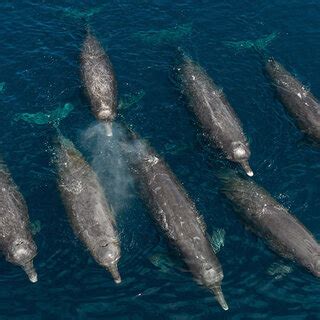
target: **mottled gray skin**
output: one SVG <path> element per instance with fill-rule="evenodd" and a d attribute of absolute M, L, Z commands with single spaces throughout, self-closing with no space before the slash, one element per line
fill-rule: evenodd
<path fill-rule="evenodd" d="M 116 283 L 121 283 L 121 278 L 118 271 L 117 264 L 120 257 L 120 247 L 115 218 L 113 213 L 107 201 L 101 186 L 95 173 L 79 152 L 74 146 L 71 141 L 59 135 L 57 143 L 55 159 L 59 177 L 59 189 L 74 232 L 87 248 L 97 263 L 104 267 L 110 271 Z"/>
<path fill-rule="evenodd" d="M 29 227 L 29 219 L 27 206 L 21 194 L 11 177 L 9 172 L 3 162 L 0 159 L 0 249 L 7 261 L 23 268 L 27 274 L 31 282 L 37 282 L 37 274 L 33 266 L 33 260 L 37 254 L 37 248 L 32 238 L 31 231 Z"/>
<path fill-rule="evenodd" d="M 152 149 L 147 146 L 137 139 L 134 144 L 134 152 L 130 155 L 132 168 L 135 176 L 141 188 L 142 194 L 151 209 L 152 216 L 157 224 L 171 243 L 178 251 L 198 283 L 210 289 L 215 295 L 218 301 L 224 310 L 228 310 L 228 306 L 221 290 L 221 284 L 223 277 L 223 273 L 222 268 L 218 259 L 214 253 L 206 233 L 204 221 L 197 211 L 194 204 L 190 199 L 183 188 L 174 175 L 166 165 Z"/>
<path fill-rule="evenodd" d="M 311 273 L 318 277 L 320 276 L 320 246 L 309 231 L 292 215 L 263 189 L 253 182 L 241 178 L 236 175 L 232 175 L 224 179 L 224 186 L 223 191 L 232 202 L 236 210 L 249 228 L 257 235 L 266 241 L 270 248 L 278 254 L 283 257 L 294 261 L 308 269 Z"/>
<path fill-rule="evenodd" d="M 241 164 L 247 174 L 252 177 L 253 173 L 248 162 L 250 155 L 249 145 L 245 135 L 240 121 L 221 90 L 215 85 L 211 79 L 201 67 L 192 61 L 189 57 L 183 56 L 183 61 L 177 69 L 180 80 L 182 84 L 182 88 L 183 92 L 188 99 L 191 108 L 209 137 L 218 148 L 222 150 L 226 157 L 230 160 Z"/>
<path fill-rule="evenodd" d="M 266 70 L 273 82 L 280 100 L 290 113 L 296 120 L 299 127 L 302 131 L 310 137 L 320 142 L 320 104 L 310 91 L 309 91 L 280 64 L 270 57 L 266 65 Z"/>
<path fill-rule="evenodd" d="M 116 116 L 117 100 L 117 85 L 113 68 L 109 58 L 97 39 L 88 31 L 82 47 L 81 56 L 81 72 L 84 85 L 92 107 L 92 111 L 97 119 L 106 123 L 107 134 L 112 136 L 112 131 L 111 126 L 112 122 Z"/>

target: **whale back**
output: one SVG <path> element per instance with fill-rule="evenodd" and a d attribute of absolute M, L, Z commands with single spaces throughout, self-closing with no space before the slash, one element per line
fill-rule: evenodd
<path fill-rule="evenodd" d="M 103 253 L 101 247 L 105 251 L 109 244 L 118 248 L 118 253 L 115 258 L 115 263 L 120 257 L 120 249 L 118 236 L 114 214 L 105 196 L 102 188 L 97 176 L 90 166 L 85 160 L 81 154 L 75 147 L 71 141 L 59 135 L 55 155 L 55 161 L 58 172 L 58 179 L 60 192 L 73 230 L 76 235 L 89 250 L 92 255 L 99 264 L 104 264 L 101 262 Z"/>
<path fill-rule="evenodd" d="M 273 82 L 280 100 L 291 115 L 295 118 L 298 125 L 301 130 L 312 138 L 320 141 L 320 103 L 304 85 L 303 85 L 279 63 L 273 59 L 269 59 L 266 65 L 266 70 Z"/>
<path fill-rule="evenodd" d="M 221 282 L 223 278 L 223 273 L 222 268 L 218 259 L 214 253 L 206 233 L 204 221 L 197 211 L 195 206 L 180 183 L 165 163 L 149 146 L 142 145 L 137 141 L 139 153 L 135 154 L 131 162 L 131 166 L 140 188 L 142 194 L 150 209 L 150 212 L 157 225 L 166 236 L 173 246 L 180 254 L 192 273 L 195 279 L 201 284 L 209 288 Z"/>
<path fill-rule="evenodd" d="M 37 255 L 37 246 L 33 240 L 30 225 L 27 206 L 25 201 L 22 195 L 19 191 L 10 174 L 6 166 L 2 160 L 0 160 L 0 242 L 0 249 L 5 256 L 7 261 L 24 267 L 27 263 L 32 263 L 33 258 Z"/>
<path fill-rule="evenodd" d="M 241 123 L 225 96 L 222 90 L 216 86 L 212 80 L 203 69 L 189 58 L 185 57 L 182 63 L 178 69 L 179 75 L 182 85 L 182 89 L 188 100 L 191 108 L 196 115 L 203 128 L 204 128 L 210 138 L 214 141 L 217 146 L 223 150 L 229 159 L 233 160 L 232 149 L 233 151 L 232 142 L 241 142 L 248 147 L 248 144 L 245 136 L 243 132 Z"/>
<path fill-rule="evenodd" d="M 117 101 L 117 85 L 112 64 L 108 56 L 95 36 L 88 32 L 82 47 L 81 54 L 81 73 L 84 86 L 90 102 L 93 113 L 98 120 L 107 121 L 113 121 L 116 115 Z"/>
<path fill-rule="evenodd" d="M 270 248 L 282 257 L 296 261 L 308 269 L 317 276 L 320 276 L 320 265 L 317 264 L 320 262 L 320 246 L 309 231 L 292 215 L 281 205 L 265 190 L 251 181 L 245 180 L 235 175 L 226 179 L 223 188 L 223 192 L 232 203 L 234 207 L 246 224 L 253 232 L 266 241 Z"/>

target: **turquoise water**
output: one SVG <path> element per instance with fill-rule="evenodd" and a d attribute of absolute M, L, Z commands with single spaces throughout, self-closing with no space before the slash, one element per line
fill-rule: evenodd
<path fill-rule="evenodd" d="M 261 57 L 252 48 L 240 49 L 229 43 L 251 39 L 272 39 L 264 50 L 282 63 L 320 98 L 320 3 L 316 1 L 178 1 L 92 1 L 86 5 L 79 1 L 4 1 L 0 3 L 1 34 L 0 112 L 0 150 L 28 204 L 39 253 L 34 263 L 40 277 L 37 284 L 30 284 L 22 270 L 0 260 L 0 319 L 265 319 L 320 319 L 320 281 L 298 266 L 282 260 L 268 250 L 262 242 L 246 231 L 220 193 L 216 170 L 222 166 L 234 167 L 211 148 L 187 108 L 171 75 L 176 56 L 176 48 L 180 46 L 202 65 L 223 90 L 242 121 L 251 145 L 254 179 L 266 188 L 279 201 L 287 207 L 320 239 L 319 214 L 320 149 L 306 141 L 275 96 L 274 91 L 264 74 Z M 104 160 L 105 140 L 88 141 L 91 130 L 95 131 L 95 122 L 83 93 L 79 73 L 79 50 L 83 39 L 85 19 L 89 22 L 112 60 L 117 76 L 120 97 L 126 102 L 120 111 L 119 121 L 124 120 L 151 143 L 169 164 L 196 203 L 207 224 L 209 234 L 218 229 L 225 230 L 225 241 L 218 254 L 225 273 L 223 290 L 230 308 L 229 312 L 223 312 L 209 292 L 195 283 L 189 274 L 169 260 L 161 269 L 155 261 L 169 250 L 148 216 L 148 211 L 130 182 L 118 181 L 117 187 L 125 186 L 126 195 L 120 199 L 115 195 L 122 246 L 122 256 L 119 266 L 123 281 L 121 285 L 115 285 L 107 272 L 96 264 L 72 233 L 58 193 L 54 168 L 51 163 L 52 142 L 56 132 L 51 126 L 28 123 L 16 119 L 20 113 L 50 113 L 70 102 L 74 108 L 60 124 L 60 130 L 75 143 L 104 178 L 103 168 L 114 164 Z"/>

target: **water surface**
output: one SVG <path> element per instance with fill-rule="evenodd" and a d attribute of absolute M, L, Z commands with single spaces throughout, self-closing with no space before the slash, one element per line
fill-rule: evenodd
<path fill-rule="evenodd" d="M 264 74 L 261 57 L 253 50 L 237 50 L 224 42 L 263 38 L 275 32 L 279 35 L 265 49 L 283 64 L 320 98 L 320 2 L 311 0 L 279 1 L 237 1 L 233 0 L 201 1 L 131 0 L 95 1 L 85 4 L 80 1 L 10 1 L 2 0 L 0 6 L 1 35 L 0 112 L 0 149 L 28 204 L 31 221 L 41 225 L 35 237 L 39 250 L 35 263 L 39 276 L 38 284 L 30 284 L 22 271 L 0 259 L 0 319 L 176 319 L 319 319 L 320 281 L 300 268 L 279 258 L 268 250 L 263 243 L 245 230 L 219 191 L 219 183 L 215 174 L 221 166 L 234 167 L 223 161 L 220 155 L 208 145 L 170 75 L 175 61 L 175 49 L 180 46 L 202 65 L 223 90 L 242 121 L 251 144 L 252 156 L 251 164 L 256 174 L 254 179 L 269 190 L 272 195 L 288 208 L 320 239 L 319 214 L 320 149 L 307 143 L 274 95 L 274 91 Z M 155 255 L 168 251 L 166 243 L 157 231 L 148 215 L 148 211 L 135 190 L 129 187 L 127 196 L 117 208 L 122 245 L 122 256 L 119 267 L 124 282 L 116 287 L 107 272 L 96 264 L 72 233 L 57 190 L 55 173 L 51 163 L 53 137 L 56 133 L 52 126 L 33 124 L 15 120 L 19 113 L 50 112 L 70 102 L 75 108 L 60 124 L 60 130 L 71 139 L 93 164 L 100 169 L 108 163 L 99 166 L 99 149 L 103 150 L 103 141 L 90 143 L 86 139 L 87 130 L 96 124 L 83 93 L 79 73 L 79 51 L 83 38 L 85 21 L 89 22 L 102 44 L 108 51 L 116 72 L 120 96 L 127 97 L 142 90 L 145 94 L 138 102 L 121 109 L 119 120 L 124 120 L 151 143 L 169 164 L 196 203 L 207 224 L 209 235 L 217 228 L 225 229 L 225 243 L 218 255 L 225 273 L 223 288 L 230 310 L 223 312 L 210 293 L 196 284 L 189 274 L 175 269 L 164 272 L 150 262 Z M 278 278 L 274 271 L 274 265 L 286 265 L 291 271 Z"/>

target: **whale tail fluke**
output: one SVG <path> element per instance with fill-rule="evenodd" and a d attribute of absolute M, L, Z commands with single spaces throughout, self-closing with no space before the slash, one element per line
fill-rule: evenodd
<path fill-rule="evenodd" d="M 254 174 L 250 166 L 248 161 L 246 160 L 244 160 L 240 162 L 241 165 L 244 170 L 249 177 L 252 177 Z"/>
<path fill-rule="evenodd" d="M 225 299 L 220 285 L 217 285 L 211 288 L 211 289 L 214 294 L 216 299 L 222 308 L 223 310 L 227 311 L 229 308 L 227 303 Z"/>
<path fill-rule="evenodd" d="M 108 266 L 108 270 L 111 274 L 113 279 L 114 279 L 115 283 L 117 284 L 121 283 L 122 280 L 120 274 L 118 270 L 117 264 L 114 264 L 109 267 Z"/>
<path fill-rule="evenodd" d="M 26 273 L 29 279 L 32 283 L 36 283 L 38 281 L 38 277 L 34 267 L 33 265 L 33 261 L 32 260 L 22 266 L 23 269 Z"/>

